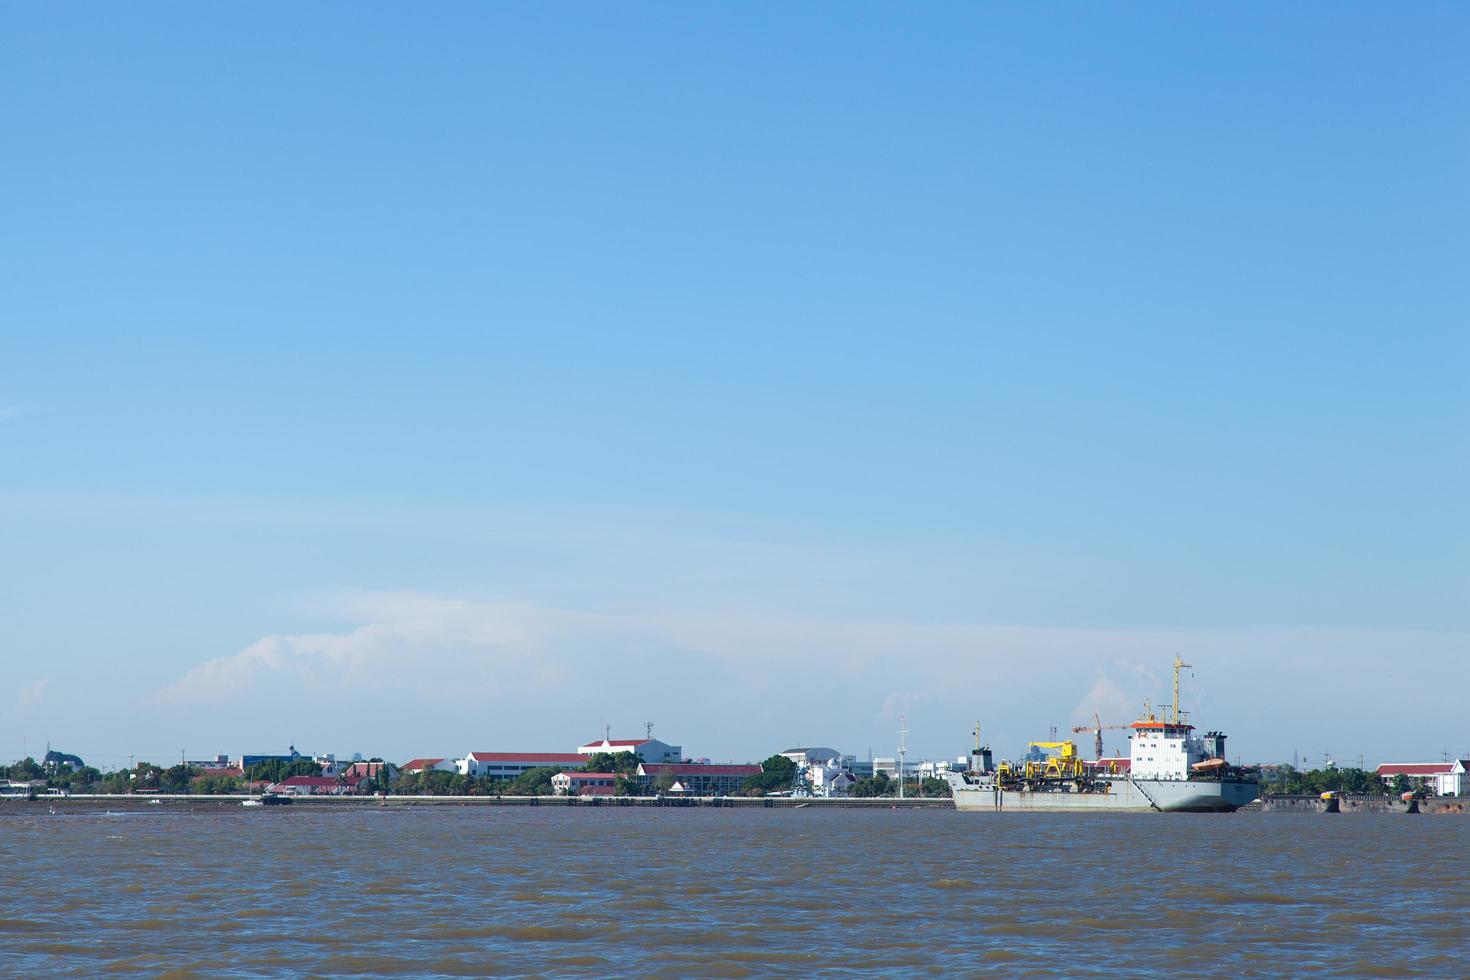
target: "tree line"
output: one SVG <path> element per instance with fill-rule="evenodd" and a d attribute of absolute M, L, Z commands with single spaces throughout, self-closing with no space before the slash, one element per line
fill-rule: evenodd
<path fill-rule="evenodd" d="M 50 774 L 31 757 L 0 768 L 0 777 L 17 781 L 46 779 L 46 787 L 79 793 L 124 794 L 141 791 L 174 794 L 229 795 L 269 785 L 297 775 L 320 776 L 321 766 L 310 759 L 268 760 L 252 765 L 242 777 L 207 773 L 183 763 L 165 767 L 144 761 L 130 767 L 105 773 L 89 765 L 76 770 L 64 768 Z M 554 794 L 551 778 L 562 769 L 539 766 L 508 780 L 433 770 L 363 780 L 358 786 L 359 792 L 443 796 L 529 796 Z M 591 754 L 577 771 L 615 773 L 618 795 L 651 796 L 668 790 L 675 779 L 667 774 L 649 784 L 635 774 L 641 760 L 632 752 Z M 738 793 L 756 797 L 792 791 L 797 765 L 785 756 L 774 755 L 761 763 L 761 771 L 745 779 Z M 889 797 L 898 795 L 898 782 L 883 772 L 856 781 L 850 794 L 860 797 Z M 941 779 L 911 777 L 905 780 L 906 796 L 948 797 L 950 787 Z"/>
<path fill-rule="evenodd" d="M 1401 774 L 1388 781 L 1373 771 L 1349 767 L 1300 770 L 1290 765 L 1284 764 L 1263 769 L 1261 777 L 1261 792 L 1266 795 L 1315 795 L 1329 791 L 1350 795 L 1376 795 L 1399 794 L 1416 790 L 1409 779 Z"/>

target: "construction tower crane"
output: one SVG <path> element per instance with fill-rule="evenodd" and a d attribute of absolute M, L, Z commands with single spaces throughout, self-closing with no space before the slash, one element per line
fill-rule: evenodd
<path fill-rule="evenodd" d="M 1093 732 L 1095 736 L 1095 759 L 1101 759 L 1103 755 L 1103 737 L 1102 733 L 1104 730 L 1125 729 L 1131 728 L 1131 725 L 1101 725 L 1099 714 L 1094 714 L 1094 726 L 1079 726 L 1072 729 L 1073 733 Z"/>

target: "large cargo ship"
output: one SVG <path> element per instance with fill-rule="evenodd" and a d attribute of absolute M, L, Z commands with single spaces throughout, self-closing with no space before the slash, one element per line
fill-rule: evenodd
<path fill-rule="evenodd" d="M 1032 742 L 1030 757 L 1021 763 L 992 764 L 989 748 L 975 747 L 969 771 L 946 773 L 957 810 L 1229 812 L 1258 799 L 1259 781 L 1257 770 L 1230 765 L 1225 757 L 1225 734 L 1215 731 L 1199 736 L 1179 708 L 1179 670 L 1189 665 L 1177 657 L 1174 662 L 1174 700 L 1170 717 L 1159 719 L 1146 705 L 1142 718 L 1125 727 L 1131 729 L 1127 758 L 1101 759 L 1101 723 L 1097 725 L 1099 752 L 1092 763 L 1080 759 L 1073 741 Z"/>

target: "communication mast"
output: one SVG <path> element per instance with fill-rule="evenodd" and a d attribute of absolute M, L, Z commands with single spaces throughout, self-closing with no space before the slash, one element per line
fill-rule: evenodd
<path fill-rule="evenodd" d="M 1185 663 L 1177 653 L 1173 665 L 1173 704 L 1172 708 L 1173 724 L 1178 725 L 1180 721 L 1180 672 L 1182 668 L 1194 666 L 1191 664 Z"/>
<path fill-rule="evenodd" d="M 908 754 L 907 740 L 908 736 L 908 714 L 901 714 L 898 718 L 898 799 L 904 799 L 904 759 Z"/>

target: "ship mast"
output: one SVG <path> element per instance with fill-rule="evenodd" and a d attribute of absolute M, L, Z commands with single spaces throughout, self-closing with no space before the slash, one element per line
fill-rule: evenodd
<path fill-rule="evenodd" d="M 1180 721 L 1180 669 L 1193 666 L 1184 662 L 1177 652 L 1173 664 L 1173 724 L 1178 725 Z"/>

